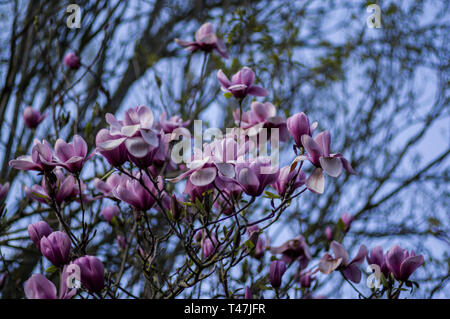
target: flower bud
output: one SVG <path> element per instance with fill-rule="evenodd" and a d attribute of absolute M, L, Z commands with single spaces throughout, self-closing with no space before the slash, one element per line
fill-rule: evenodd
<path fill-rule="evenodd" d="M 28 233 L 31 239 L 35 244 L 38 249 L 40 250 L 40 242 L 43 237 L 49 236 L 52 232 L 52 230 L 48 224 L 44 221 L 39 221 L 28 226 Z"/>
<path fill-rule="evenodd" d="M 298 147 L 302 147 L 303 145 L 301 140 L 301 136 L 303 135 L 307 135 L 311 136 L 311 131 L 310 127 L 309 120 L 305 113 L 301 112 L 298 113 L 292 116 L 287 119 L 287 126 L 288 130 L 291 134 L 293 137 L 295 142 Z"/>
<path fill-rule="evenodd" d="M 8 182 L 4 184 L 2 184 L 4 185 L 0 184 L 0 201 L 5 198 L 6 198 L 7 195 L 9 191 L 10 185 L 10 183 Z"/>
<path fill-rule="evenodd" d="M 273 260 L 270 266 L 270 280 L 272 287 L 277 288 L 281 287 L 282 278 L 284 274 L 286 271 L 286 264 L 284 261 L 280 260 Z"/>
<path fill-rule="evenodd" d="M 99 292 L 103 289 L 104 285 L 104 266 L 102 262 L 98 258 L 94 256 L 90 256 L 86 255 L 88 256 L 80 257 L 73 262 L 80 267 L 81 277 L 81 281 L 84 286 L 91 292 Z"/>
<path fill-rule="evenodd" d="M 325 230 L 325 234 L 328 241 L 332 241 L 333 239 L 333 235 L 331 227 L 328 226 Z"/>
<path fill-rule="evenodd" d="M 40 243 L 41 252 L 53 265 L 57 266 L 61 266 L 65 264 L 69 261 L 69 257 L 71 245 L 70 237 L 66 233 L 59 231 L 55 231 L 57 232 L 52 232 L 49 236 L 41 238 Z"/>
<path fill-rule="evenodd" d="M 66 54 L 64 58 L 64 63 L 68 68 L 73 69 L 79 69 L 81 66 L 81 61 L 79 57 L 73 52 L 70 52 Z"/>
<path fill-rule="evenodd" d="M 344 213 L 341 215 L 341 219 L 345 226 L 345 231 L 347 232 L 349 230 L 352 223 L 354 219 L 354 216 L 348 213 Z"/>
<path fill-rule="evenodd" d="M 25 124 L 28 128 L 33 129 L 37 128 L 41 122 L 45 119 L 46 116 L 41 114 L 38 110 L 33 109 L 33 108 L 29 106 L 24 109 L 23 115 L 23 119 Z"/>
<path fill-rule="evenodd" d="M 244 299 L 253 299 L 253 295 L 251 289 L 247 286 L 246 285 Z"/>

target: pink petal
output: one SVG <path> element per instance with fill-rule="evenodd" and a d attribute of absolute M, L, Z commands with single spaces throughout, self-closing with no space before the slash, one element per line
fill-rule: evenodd
<path fill-rule="evenodd" d="M 190 176 L 190 180 L 193 185 L 198 186 L 205 186 L 211 184 L 215 179 L 217 175 L 217 171 L 216 168 L 212 167 L 208 167 L 196 171 Z"/>
<path fill-rule="evenodd" d="M 321 168 L 316 168 L 312 174 L 307 178 L 306 183 L 307 188 L 311 191 L 318 194 L 322 194 L 324 192 L 324 188 L 325 180 Z"/>
<path fill-rule="evenodd" d="M 257 86 L 251 86 L 248 90 L 248 94 L 255 96 L 258 96 L 263 97 L 268 95 L 268 91 L 265 89 L 261 87 Z"/>
<path fill-rule="evenodd" d="M 343 167 L 341 160 L 339 158 L 327 157 L 320 157 L 319 160 L 322 167 L 329 176 L 333 177 L 337 177 L 342 173 Z"/>
<path fill-rule="evenodd" d="M 142 137 L 136 137 L 132 138 L 128 138 L 125 142 L 125 145 L 129 153 L 133 156 L 137 158 L 142 158 L 146 156 L 149 153 L 150 149 L 149 145 L 148 145 Z"/>

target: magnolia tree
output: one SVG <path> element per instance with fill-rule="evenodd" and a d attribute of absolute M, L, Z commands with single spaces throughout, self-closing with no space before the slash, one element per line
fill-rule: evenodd
<path fill-rule="evenodd" d="M 287 119 L 279 115 L 275 106 L 264 98 L 269 92 L 261 86 L 255 85 L 256 75 L 249 67 L 243 67 L 229 79 L 222 70 L 217 70 L 217 79 L 225 98 L 236 101 L 237 107 L 233 113 L 235 125 L 222 133 L 219 129 L 209 128 L 204 133 L 188 131 L 190 120 L 183 119 L 177 114 L 162 114 L 158 121 L 150 107 L 142 105 L 128 109 L 120 119 L 108 112 L 102 129 L 96 133 L 96 145 L 88 145 L 82 136 L 76 134 L 70 143 L 58 138 L 53 146 L 46 140 L 35 140 L 31 153 L 10 161 L 9 165 L 15 169 L 38 173 L 42 183 L 25 187 L 26 196 L 49 209 L 43 219 L 27 226 L 29 236 L 35 245 L 35 249 L 52 264 L 42 273 L 35 273 L 24 284 L 25 297 L 33 299 L 137 297 L 135 292 L 145 288 L 153 298 L 174 298 L 188 290 L 203 298 L 202 283 L 219 287 L 215 296 L 230 298 L 259 298 L 263 297 L 292 298 L 299 289 L 301 298 L 314 298 L 311 289 L 320 278 L 318 274 L 340 273 L 361 298 L 398 298 L 407 287 L 414 288 L 413 272 L 424 263 L 424 257 L 397 246 L 368 248 L 363 243 L 352 259 L 341 242 L 351 227 L 353 215 L 343 214 L 334 227 L 325 228 L 321 258 L 312 258 L 308 241 L 300 234 L 277 247 L 270 245 L 269 230 L 282 220 L 284 211 L 307 191 L 321 196 L 326 186 L 326 176 L 337 179 L 342 173 L 357 174 L 342 153 L 331 153 L 331 130 L 317 131 L 318 122 L 312 123 L 304 112 L 293 114 Z M 205 23 L 195 34 L 195 41 L 174 40 L 191 52 L 202 51 L 206 58 L 215 52 L 226 59 L 229 55 L 223 41 L 215 35 L 211 23 Z M 119 269 L 108 269 L 102 261 L 102 254 L 89 255 L 90 247 L 100 236 L 94 221 L 99 219 L 105 223 L 111 239 L 117 242 L 114 253 L 121 260 Z M 103 157 L 110 165 L 109 170 L 90 181 L 83 180 L 83 171 L 90 170 L 89 162 L 95 162 L 97 157 Z M 28 106 L 23 113 L 23 120 L 29 129 L 36 129 L 47 116 Z M 170 268 L 160 267 L 166 251 L 174 245 L 180 250 Z M 71 51 L 63 59 L 68 69 L 78 69 L 83 66 L 79 57 Z M 280 144 L 288 144 L 290 164 L 281 168 L 279 164 Z M 270 207 L 270 213 L 260 214 L 253 204 L 264 200 Z M 244 285 L 237 285 L 234 278 L 239 267 L 248 279 Z M 123 284 L 130 280 L 130 270 L 139 274 L 138 287 Z M 245 267 L 254 262 L 258 263 L 258 274 L 249 274 Z M 354 284 L 367 283 L 371 294 L 361 292 Z M 1 198 L 7 197 L 9 184 L 1 186 Z M 287 270 L 295 274 L 290 281 L 284 279 Z M 81 214 L 71 214 L 71 207 L 79 207 Z M 47 278 L 44 273 L 56 274 L 54 282 Z M 97 215 L 92 208 L 101 205 L 101 213 Z M 369 265 L 369 271 L 363 275 L 360 268 Z M 304 171 L 305 166 L 311 166 L 310 174 Z M 202 129 L 201 121 L 193 126 Z M 253 96 L 249 109 L 245 110 Z"/>
<path fill-rule="evenodd" d="M 443 186 L 448 180 L 448 144 L 439 145 L 436 127 L 448 120 L 448 100 L 444 73 L 449 62 L 442 58 L 445 47 L 444 1 L 430 2 L 440 11 L 434 15 L 428 7 L 383 3 L 382 28 L 368 31 L 365 1 L 336 1 L 334 7 L 322 1 L 288 1 L 281 7 L 270 1 L 153 1 L 89 1 L 79 7 L 60 0 L 0 3 L 0 12 L 12 16 L 12 23 L 0 33 L 8 47 L 0 51 L 1 88 L 0 97 L 0 295 L 4 298 L 52 299 L 149 298 L 345 298 L 390 299 L 448 295 L 448 193 Z M 341 21 L 332 28 L 342 30 L 346 37 L 329 38 L 329 21 Z M 418 98 L 424 86 L 433 86 L 434 97 Z M 344 9 L 352 18 L 333 14 L 333 7 Z M 420 24 L 424 14 L 434 16 L 432 23 Z"/>

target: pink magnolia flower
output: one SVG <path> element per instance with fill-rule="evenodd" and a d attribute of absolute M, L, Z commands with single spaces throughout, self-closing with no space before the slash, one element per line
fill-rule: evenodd
<path fill-rule="evenodd" d="M 305 184 L 306 176 L 303 171 L 298 172 L 297 170 L 291 170 L 291 166 L 286 166 L 281 168 L 277 181 L 271 185 L 277 190 L 277 191 L 280 196 L 285 195 L 288 185 L 294 178 L 296 179 L 292 183 L 291 192 Z"/>
<path fill-rule="evenodd" d="M 142 177 L 140 173 L 135 173 L 134 175 L 137 179 L 137 180 L 128 176 L 122 176 L 122 178 L 118 185 L 113 189 L 113 193 L 115 197 L 131 205 L 136 209 L 140 211 L 146 211 L 153 207 L 155 203 L 155 198 L 146 190 L 148 189 L 156 198 L 158 195 L 158 190 L 155 189 L 154 185 L 150 179 L 147 175 L 142 175 Z M 160 178 L 158 187 L 162 188 L 162 181 Z M 145 187 L 141 185 L 140 181 L 141 179 Z"/>
<path fill-rule="evenodd" d="M 56 182 L 56 189 L 52 190 L 54 191 L 55 201 L 59 205 L 68 199 L 74 198 L 79 194 L 78 186 L 75 182 L 75 178 L 71 175 L 65 177 L 63 173 L 60 169 L 56 169 L 54 173 L 57 179 Z M 41 184 L 42 185 L 34 185 L 30 188 L 25 185 L 25 193 L 28 197 L 33 199 L 42 203 L 49 204 L 51 203 L 51 197 L 48 193 L 49 187 L 46 178 L 43 178 Z"/>
<path fill-rule="evenodd" d="M 312 136 L 313 131 L 317 125 L 317 121 L 310 125 L 309 120 L 305 113 L 300 112 L 292 116 L 287 119 L 287 128 L 290 133 L 293 137 L 295 142 L 298 147 L 303 147 L 302 140 L 301 142 L 301 137 L 304 135 Z"/>
<path fill-rule="evenodd" d="M 100 292 L 104 287 L 104 266 L 102 262 L 96 257 L 87 255 L 77 259 L 72 262 L 80 267 L 81 279 L 82 284 L 91 292 Z"/>
<path fill-rule="evenodd" d="M 348 261 L 349 257 L 347 252 L 343 246 L 339 243 L 335 241 L 331 241 L 330 247 L 334 254 L 334 258 L 327 252 L 321 259 L 319 263 L 319 269 L 322 273 L 329 274 L 333 271 L 337 269 L 342 270 L 345 278 L 358 284 L 361 280 L 361 272 L 358 266 L 363 262 L 366 257 L 368 253 L 366 246 L 361 245 L 357 254 L 351 261 Z"/>
<path fill-rule="evenodd" d="M 206 191 L 213 188 L 213 182 L 220 190 L 233 189 L 231 184 L 235 184 L 235 169 L 234 164 L 238 156 L 245 153 L 246 145 L 241 146 L 232 138 L 226 138 L 216 140 L 203 146 L 203 152 L 199 150 L 194 150 L 196 154 L 193 161 L 187 164 L 188 170 L 175 178 L 168 180 L 172 182 L 177 182 L 185 178 L 189 177 L 188 181 L 186 185 L 185 193 L 191 195 L 191 198 L 200 197 Z"/>
<path fill-rule="evenodd" d="M 43 221 L 40 221 L 29 225 L 27 230 L 29 235 L 31 239 L 39 250 L 40 250 L 40 242 L 43 237 L 47 237 L 48 236 L 53 232 L 47 222 Z"/>
<path fill-rule="evenodd" d="M 69 257 L 71 245 L 71 241 L 68 235 L 64 232 L 58 231 L 54 231 L 50 235 L 42 237 L 40 241 L 40 248 L 41 252 L 52 264 L 56 266 L 60 266 L 64 265 L 69 261 Z"/>
<path fill-rule="evenodd" d="M 10 166 L 16 169 L 23 170 L 48 171 L 53 170 L 56 165 L 53 159 L 53 155 L 52 150 L 48 142 L 44 140 L 42 143 L 35 139 L 31 155 L 20 156 L 16 159 L 9 162 Z"/>
<path fill-rule="evenodd" d="M 355 172 L 348 161 L 343 157 L 341 153 L 330 154 L 330 145 L 331 137 L 329 131 L 325 131 L 318 134 L 314 139 L 307 135 L 302 135 L 301 140 L 303 145 L 308 153 L 308 157 L 301 156 L 302 160 L 306 158 L 316 167 L 312 174 L 306 179 L 306 186 L 313 192 L 321 194 L 324 190 L 324 177 L 322 172 L 323 170 L 330 176 L 337 177 L 341 174 L 343 169 L 347 170 L 350 174 L 355 174 Z"/>
<path fill-rule="evenodd" d="M 268 96 L 268 91 L 261 87 L 253 85 L 255 78 L 255 74 L 249 67 L 245 67 L 233 75 L 231 81 L 227 77 L 222 70 L 218 70 L 217 77 L 222 86 L 222 90 L 225 92 L 232 93 L 235 98 L 242 99 L 248 95 L 259 96 Z"/>
<path fill-rule="evenodd" d="M 106 158 L 110 165 L 115 166 L 113 167 L 118 167 L 125 163 L 128 159 L 128 153 L 124 143 L 123 144 L 124 138 L 120 135 L 111 135 L 108 129 L 101 129 L 96 136 L 96 143 L 98 152 L 104 157 Z M 100 145 L 111 145 L 116 146 L 112 148 L 108 147 L 103 147 Z M 114 141 L 118 141 L 118 145 L 114 145 Z"/>
<path fill-rule="evenodd" d="M 64 58 L 64 63 L 68 68 L 73 69 L 79 69 L 81 66 L 81 60 L 74 52 L 70 52 L 66 54 Z"/>
<path fill-rule="evenodd" d="M 418 255 L 416 256 L 414 251 L 409 252 L 406 250 L 396 245 L 387 252 L 386 257 L 386 263 L 388 268 L 392 273 L 397 280 L 402 281 L 407 281 L 413 272 L 424 263 L 424 259 L 422 255 Z"/>
<path fill-rule="evenodd" d="M 128 153 L 128 158 L 140 168 L 147 168 L 156 162 L 156 164 L 163 164 L 167 155 L 170 135 L 155 131 L 153 127 L 154 123 L 154 118 L 152 110 L 145 106 L 139 106 L 135 108 L 128 109 L 125 113 L 123 121 L 119 121 L 110 112 L 106 116 L 106 120 L 110 126 L 109 135 L 102 132 L 98 139 L 97 147 L 101 154 L 107 152 L 107 159 L 109 156 L 110 163 L 118 164 L 122 164 L 123 158 L 123 149 L 119 149 L 124 145 Z"/>
<path fill-rule="evenodd" d="M 8 182 L 4 184 L 0 184 L 0 201 L 4 199 L 7 195 L 9 191 L 10 185 L 10 183 Z"/>
<path fill-rule="evenodd" d="M 282 282 L 282 278 L 287 269 L 286 267 L 286 263 L 284 261 L 280 260 L 275 260 L 271 262 L 270 268 L 269 277 L 272 287 L 276 288 L 280 287 Z"/>
<path fill-rule="evenodd" d="M 42 115 L 39 111 L 34 109 L 30 106 L 29 106 L 24 109 L 23 115 L 23 119 L 25 124 L 28 128 L 33 129 L 37 128 L 40 123 L 45 119 L 46 115 L 44 114 Z"/>
<path fill-rule="evenodd" d="M 282 259 L 285 263 L 289 264 L 294 261 L 298 260 L 302 269 L 306 268 L 312 258 L 310 252 L 309 247 L 306 242 L 303 236 L 299 235 L 293 239 L 289 240 L 282 245 L 278 247 L 271 247 L 269 251 L 273 254 L 282 254 Z"/>
<path fill-rule="evenodd" d="M 72 143 L 67 143 L 61 139 L 57 139 L 55 146 L 55 154 L 58 160 L 57 165 L 62 166 L 70 172 L 76 174 L 80 173 L 82 169 L 84 164 L 88 159 L 92 157 L 94 153 L 88 156 L 87 153 L 87 145 L 83 138 L 79 135 L 75 135 L 73 139 Z"/>
<path fill-rule="evenodd" d="M 272 184 L 276 182 L 279 174 L 279 169 L 271 164 L 271 159 L 267 157 L 258 157 L 246 162 L 242 161 L 238 161 L 236 165 L 236 179 L 238 183 L 242 188 L 245 193 L 251 196 L 260 196 L 263 192 L 266 186 Z"/>
<path fill-rule="evenodd" d="M 255 101 L 251 103 L 251 107 L 250 111 L 243 112 L 241 117 L 239 108 L 233 112 L 233 116 L 234 120 L 238 126 L 240 122 L 242 128 L 247 130 L 247 134 L 250 136 L 258 134 L 264 128 L 269 130 L 267 137 L 268 138 L 272 128 L 279 128 L 279 137 L 281 141 L 286 141 L 288 137 L 288 133 L 287 129 L 286 122 L 282 117 L 276 115 L 276 109 L 274 105 L 270 102 L 262 103 Z"/>
<path fill-rule="evenodd" d="M 187 41 L 178 39 L 174 39 L 176 43 L 181 46 L 192 52 L 194 52 L 198 50 L 206 52 L 210 52 L 214 50 L 221 56 L 226 59 L 229 57 L 227 50 L 222 40 L 218 38 L 214 33 L 213 27 L 211 23 L 205 23 L 196 31 L 195 36 L 195 41 Z"/>

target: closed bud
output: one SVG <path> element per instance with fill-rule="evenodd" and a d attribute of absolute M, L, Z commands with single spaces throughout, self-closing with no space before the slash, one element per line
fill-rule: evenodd
<path fill-rule="evenodd" d="M 281 286 L 283 276 L 286 271 L 286 264 L 284 261 L 280 260 L 273 260 L 270 266 L 270 271 L 269 276 L 272 287 L 277 288 Z"/>

